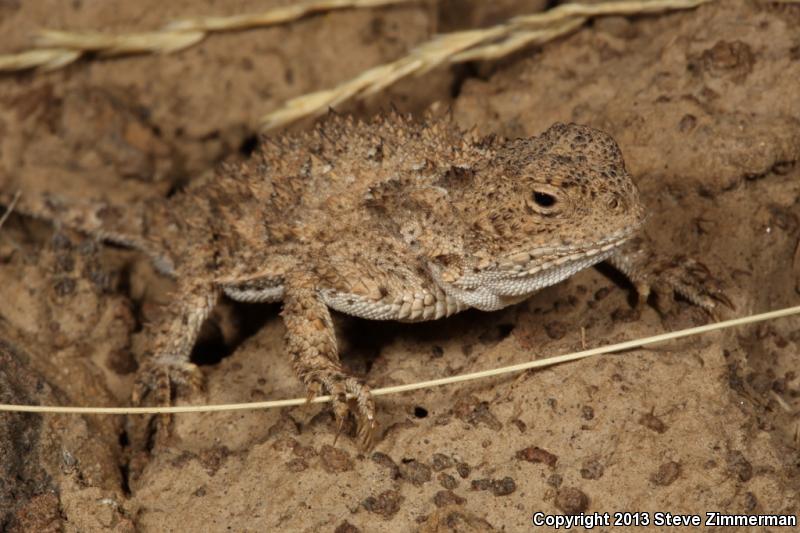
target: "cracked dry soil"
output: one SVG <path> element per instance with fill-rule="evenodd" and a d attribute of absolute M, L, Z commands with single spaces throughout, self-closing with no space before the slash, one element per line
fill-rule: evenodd
<path fill-rule="evenodd" d="M 177 416 L 171 439 L 153 442 L 143 418 L 0 414 L 0 529 L 11 531 L 407 531 L 526 531 L 533 512 L 563 513 L 628 511 L 798 513 L 800 484 L 800 319 L 790 318 L 528 373 L 378 399 L 382 438 L 373 452 L 361 455 L 346 436 L 333 445 L 335 429 L 329 410 L 320 405 L 278 410 Z M 363 117 L 391 104 L 417 113 L 438 100 L 461 125 L 508 136 L 536 135 L 555 121 L 574 121 L 605 129 L 617 139 L 651 213 L 644 235 L 662 253 L 699 258 L 724 284 L 737 309 L 720 311 L 722 319 L 795 304 L 800 286 L 800 90 L 800 6 L 724 0 L 682 13 L 648 17 L 603 19 L 540 49 L 525 50 L 495 64 L 438 71 L 348 109 Z M 432 2 L 370 11 L 347 11 L 312 17 L 284 27 L 218 35 L 180 54 L 80 62 L 60 72 L 7 75 L 0 78 L 0 185 L 119 201 L 166 194 L 225 159 L 241 158 L 252 144 L 258 116 L 287 98 L 344 81 L 369 66 L 393 59 L 438 30 L 498 21 L 511 14 L 509 1 L 488 10 L 481 3 Z M 122 406 L 144 347 L 141 322 L 156 319 L 172 288 L 137 255 L 15 214 L 0 231 L 0 398 L 3 402 Z M 707 322 L 708 316 L 680 300 L 663 316 L 650 306 L 634 307 L 632 290 L 607 270 L 590 269 L 501 313 L 469 312 L 437 323 L 405 325 L 338 318 L 347 365 L 377 387 L 494 367 L 580 349 L 582 330 L 590 347 Z M 191 402 L 240 402 L 302 395 L 282 346 L 278 307 L 225 304 L 212 317 L 195 355 L 207 378 L 207 392 Z M 20 49 L 36 26 L 143 30 L 179 17 L 261 10 L 271 2 L 242 0 L 219 6 L 209 1 L 127 3 L 0 2 L 2 53 Z"/>

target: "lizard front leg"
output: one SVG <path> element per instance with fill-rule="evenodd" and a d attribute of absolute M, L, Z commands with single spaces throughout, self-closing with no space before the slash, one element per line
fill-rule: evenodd
<path fill-rule="evenodd" d="M 714 279 L 706 266 L 691 258 L 684 256 L 677 256 L 669 259 L 661 258 L 647 247 L 642 239 L 637 237 L 623 245 L 607 262 L 626 276 L 636 288 L 640 301 L 646 301 L 651 292 L 656 294 L 657 304 L 662 310 L 668 307 L 667 301 L 672 292 L 678 294 L 694 304 L 710 312 L 715 308 L 718 302 L 733 308 L 731 301 L 725 296 L 718 281 Z"/>
<path fill-rule="evenodd" d="M 132 393 L 132 403 L 141 405 L 151 393 L 153 402 L 159 405 L 170 405 L 173 385 L 188 386 L 193 392 L 202 387 L 203 377 L 202 372 L 189 359 L 202 325 L 212 310 L 219 297 L 219 289 L 209 284 L 179 285 L 177 297 L 168 307 L 167 314 L 169 321 L 155 327 L 152 349 L 153 354 L 140 368 L 137 374 Z"/>
<path fill-rule="evenodd" d="M 323 392 L 329 393 L 333 398 L 333 408 L 340 430 L 349 411 L 347 400 L 348 393 L 354 398 L 357 406 L 358 438 L 360 446 L 365 450 L 371 447 L 375 425 L 375 406 L 368 387 L 360 380 L 350 375 L 343 369 L 339 358 L 334 328 L 329 310 L 311 278 L 303 276 L 295 276 L 286 282 L 282 315 L 286 330 L 286 347 L 291 355 L 294 369 L 307 388 L 309 399 Z"/>

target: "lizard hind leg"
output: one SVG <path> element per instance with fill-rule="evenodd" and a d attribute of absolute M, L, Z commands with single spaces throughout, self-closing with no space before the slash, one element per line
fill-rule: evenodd
<path fill-rule="evenodd" d="M 348 394 L 356 401 L 355 415 L 358 423 L 357 437 L 360 447 L 365 450 L 371 448 L 376 424 L 374 402 L 367 385 L 357 378 L 348 374 L 343 368 L 339 358 L 335 334 L 329 309 L 310 280 L 297 277 L 293 280 L 287 280 L 282 317 L 286 327 L 286 347 L 291 355 L 294 369 L 307 388 L 310 399 L 322 392 L 328 392 L 333 398 L 333 409 L 340 431 L 350 410 L 347 399 Z"/>
<path fill-rule="evenodd" d="M 203 384 L 203 375 L 199 368 L 189 360 L 191 352 L 203 324 L 215 305 L 219 295 L 219 289 L 206 284 L 180 285 L 176 297 L 167 310 L 168 321 L 155 326 L 152 348 L 152 356 L 141 365 L 137 373 L 132 393 L 132 404 L 141 406 L 145 402 L 163 406 L 170 406 L 174 386 L 185 386 L 190 390 L 190 394 L 199 391 Z M 170 416 L 161 416 L 158 421 L 160 432 L 166 435 Z"/>

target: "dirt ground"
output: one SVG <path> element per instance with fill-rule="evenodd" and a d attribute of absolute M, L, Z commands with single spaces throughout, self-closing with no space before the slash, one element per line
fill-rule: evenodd
<path fill-rule="evenodd" d="M 328 407 L 317 405 L 277 410 L 176 416 L 170 439 L 148 439 L 142 417 L 0 414 L 0 531 L 528 531 L 532 513 L 629 512 L 800 514 L 800 318 L 789 318 L 522 374 L 378 399 L 381 428 L 377 447 L 364 455 L 346 435 L 334 443 L 335 425 Z M 574 121 L 605 129 L 617 139 L 650 211 L 644 237 L 666 256 L 690 256 L 703 262 L 726 288 L 736 310 L 720 309 L 720 320 L 796 304 L 800 290 L 800 33 L 800 6 L 725 0 L 672 15 L 600 19 L 565 38 L 493 63 L 446 68 L 400 84 L 368 102 L 342 107 L 365 117 L 390 105 L 417 113 L 437 101 L 463 126 L 513 137 L 538 134 L 555 121 Z M 29 195 L 49 190 L 68 198 L 100 198 L 123 203 L 172 191 L 225 161 L 245 157 L 254 143 L 258 117 L 289 98 L 347 80 L 366 68 L 395 58 L 439 31 L 492 23 L 544 2 L 487 4 L 447 1 L 315 16 L 282 27 L 220 34 L 176 55 L 84 60 L 58 72 L 0 75 L 0 187 Z M 124 406 L 145 347 L 141 323 L 157 319 L 172 287 L 140 255 L 16 214 L 0 229 L 0 402 Z M 652 306 L 635 306 L 634 290 L 608 269 L 590 269 L 511 308 L 495 313 L 468 312 L 433 324 L 405 325 L 337 317 L 346 363 L 375 388 L 496 367 L 581 349 L 582 331 L 589 348 L 704 323 L 712 318 L 682 300 L 661 314 Z M 178 403 L 242 402 L 303 396 L 283 349 L 279 306 L 224 303 L 213 316 L 194 355 L 208 380 L 205 394 Z M 176 18 L 258 11 L 279 2 L 261 0 L 108 2 L 0 1 L 0 53 L 22 50 L 36 27 L 121 31 L 151 29 Z"/>

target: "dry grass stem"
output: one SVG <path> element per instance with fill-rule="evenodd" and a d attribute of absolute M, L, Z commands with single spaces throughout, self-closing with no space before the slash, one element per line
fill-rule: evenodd
<path fill-rule="evenodd" d="M 625 352 L 639 348 L 668 341 L 702 334 L 800 314 L 800 305 L 733 319 L 598 347 L 562 355 L 539 359 L 502 367 L 413 383 L 391 386 L 372 390 L 373 397 L 432 388 L 445 385 L 485 379 L 534 369 L 538 369 L 605 354 Z M 309 403 L 319 403 L 331 401 L 331 395 L 321 395 L 309 400 L 305 397 L 279 400 L 226 404 L 162 407 L 91 407 L 0 404 L 0 412 L 31 412 L 85 414 L 151 414 L 231 411 L 299 406 Z"/>
<path fill-rule="evenodd" d="M 221 17 L 211 17 L 188 19 L 173 22 L 164 26 L 165 30 L 217 32 L 239 30 L 283 24 L 317 13 L 345 9 L 379 7 L 402 3 L 407 3 L 414 0 L 321 0 L 313 2 L 299 3 L 276 8 L 259 14 L 250 14 Z"/>
<path fill-rule="evenodd" d="M 284 126 L 303 118 L 319 116 L 332 107 L 354 98 L 361 98 L 380 91 L 407 76 L 420 75 L 442 64 L 481 60 L 495 60 L 533 44 L 543 44 L 577 29 L 591 16 L 649 14 L 670 10 L 689 9 L 715 0 L 632 0 L 607 2 L 596 4 L 563 4 L 547 12 L 515 17 L 502 24 L 485 29 L 456 32 L 441 35 L 415 48 L 406 56 L 392 62 L 371 68 L 334 88 L 315 92 L 291 99 L 280 108 L 262 117 L 261 122 L 262 131 L 266 131 Z"/>
<path fill-rule="evenodd" d="M 584 24 L 588 18 L 582 17 L 574 17 L 546 29 L 513 32 L 501 42 L 483 45 L 457 54 L 449 60 L 454 63 L 483 60 L 494 60 L 499 59 L 519 50 L 532 45 L 545 43 L 572 32 Z"/>
<path fill-rule="evenodd" d="M 43 47 L 52 47 L 71 50 L 79 53 L 94 52 L 106 57 L 140 53 L 171 53 L 184 49 L 197 43 L 204 39 L 206 34 L 202 32 L 192 31 L 148 32 L 116 35 L 96 32 L 75 33 L 71 32 L 54 30 L 42 30 L 36 38 L 37 45 Z"/>
<path fill-rule="evenodd" d="M 0 230 L 8 218 L 15 208 L 18 201 L 21 195 L 21 191 L 17 190 L 14 195 L 11 201 L 0 219 Z"/>
<path fill-rule="evenodd" d="M 16 54 L 0 55 L 0 72 L 10 72 L 31 69 L 36 67 L 46 70 L 54 70 L 62 67 L 77 60 L 82 53 L 67 49 L 41 49 L 39 50 L 31 50 Z"/>
<path fill-rule="evenodd" d="M 519 16 L 508 21 L 514 25 L 550 24 L 554 22 L 577 16 L 584 17 L 592 17 L 614 15 L 640 15 L 660 13 L 666 11 L 690 9 L 716 0 L 621 0 L 588 4 L 572 3 L 562 4 L 550 10 L 540 13 Z"/>
<path fill-rule="evenodd" d="M 448 61 L 458 53 L 489 39 L 501 37 L 503 33 L 503 27 L 497 27 L 487 30 L 472 30 L 441 35 L 415 48 L 406 56 L 393 62 L 371 68 L 363 72 L 355 78 L 334 88 L 307 94 L 287 101 L 282 108 L 262 118 L 262 128 L 267 130 L 286 125 L 304 117 L 321 115 L 328 109 L 359 95 L 364 96 L 378 92 L 407 76 L 426 72 Z"/>
<path fill-rule="evenodd" d="M 313 14 L 342 9 L 371 8 L 411 2 L 416 0 L 318 0 L 274 8 L 264 12 L 223 17 L 198 18 L 174 21 L 157 31 L 121 34 L 113 34 L 97 32 L 74 32 L 58 30 L 43 30 L 35 38 L 35 49 L 14 54 L 0 55 L 0 73 L 39 68 L 50 70 L 61 68 L 75 61 L 86 53 L 96 53 L 104 57 L 146 53 L 172 53 L 197 44 L 213 32 L 233 31 L 284 24 Z"/>
<path fill-rule="evenodd" d="M 770 393 L 773 398 L 780 407 L 787 413 L 791 414 L 795 414 L 795 410 L 783 399 L 783 397 L 773 390 L 771 390 Z"/>

